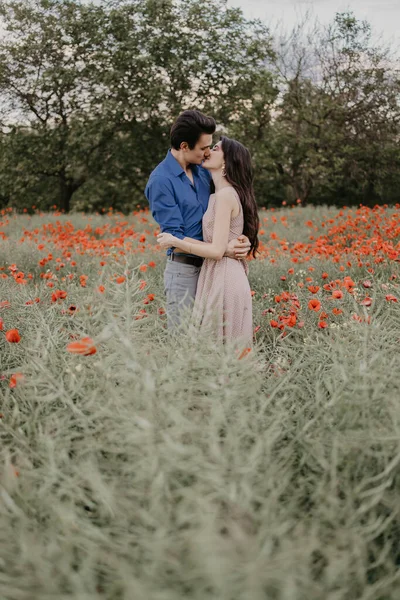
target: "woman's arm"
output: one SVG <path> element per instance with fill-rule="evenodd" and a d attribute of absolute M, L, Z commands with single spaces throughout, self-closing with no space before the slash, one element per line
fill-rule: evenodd
<path fill-rule="evenodd" d="M 185 252 L 205 258 L 210 258 L 216 260 L 221 260 L 226 250 L 229 238 L 230 225 L 232 213 L 237 206 L 237 201 L 235 196 L 228 187 L 217 194 L 216 201 L 215 217 L 212 243 L 206 243 L 186 237 L 182 240 L 168 234 L 159 234 L 158 241 L 162 247 L 169 247 L 173 246 Z"/>

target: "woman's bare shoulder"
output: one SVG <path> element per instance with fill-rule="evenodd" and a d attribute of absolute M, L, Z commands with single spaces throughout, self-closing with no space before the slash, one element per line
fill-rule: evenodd
<path fill-rule="evenodd" d="M 233 187 L 229 186 L 228 188 L 228 186 L 218 190 L 215 195 L 217 200 L 222 200 L 220 201 L 228 202 L 234 206 L 236 205 L 237 201 L 237 193 Z"/>

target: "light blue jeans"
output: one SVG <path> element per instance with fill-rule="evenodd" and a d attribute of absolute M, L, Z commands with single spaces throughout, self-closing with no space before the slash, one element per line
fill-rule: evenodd
<path fill-rule="evenodd" d="M 188 314 L 193 307 L 196 293 L 198 278 L 200 273 L 201 267 L 171 261 L 167 259 L 164 275 L 164 289 L 167 301 L 166 308 L 168 329 L 174 329 L 180 325 L 184 316 Z"/>

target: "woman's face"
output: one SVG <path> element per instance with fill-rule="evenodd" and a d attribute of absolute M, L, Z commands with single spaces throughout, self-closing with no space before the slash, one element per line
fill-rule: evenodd
<path fill-rule="evenodd" d="M 220 141 L 213 147 L 208 158 L 203 162 L 203 167 L 209 170 L 215 170 L 217 171 L 222 169 L 224 162 L 224 156 L 222 148 L 222 142 Z"/>

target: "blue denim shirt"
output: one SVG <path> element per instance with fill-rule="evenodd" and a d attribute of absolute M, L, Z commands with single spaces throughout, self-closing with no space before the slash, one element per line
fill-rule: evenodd
<path fill-rule="evenodd" d="M 145 189 L 145 194 L 148 200 L 153 217 L 159 225 L 162 232 L 170 233 L 180 239 L 190 237 L 202 241 L 202 218 L 207 209 L 210 195 L 210 188 L 211 176 L 207 170 L 200 166 L 191 165 L 194 182 L 194 186 L 181 166 L 169 150 L 166 157 L 152 172 Z M 167 254 L 173 252 L 169 248 Z"/>

